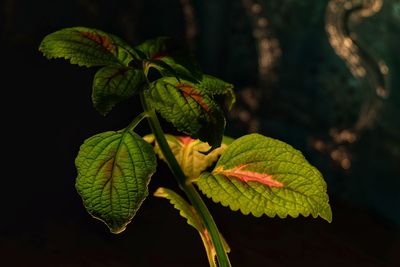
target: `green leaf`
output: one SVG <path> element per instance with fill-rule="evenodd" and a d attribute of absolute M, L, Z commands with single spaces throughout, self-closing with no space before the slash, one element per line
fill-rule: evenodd
<path fill-rule="evenodd" d="M 227 145 L 225 146 L 229 146 L 234 140 L 235 142 L 235 139 L 231 137 L 224 135 L 222 140 L 222 144 Z"/>
<path fill-rule="evenodd" d="M 145 57 L 141 59 L 158 59 L 163 57 L 166 56 L 166 53 L 171 45 L 172 38 L 163 36 L 152 39 L 147 40 L 139 45 L 138 45 L 134 48 L 142 52 Z"/>
<path fill-rule="evenodd" d="M 235 94 L 233 90 L 234 86 L 231 84 L 210 75 L 203 75 L 202 79 L 198 86 L 203 91 L 211 95 L 226 95 L 229 109 L 231 109 L 235 102 L 236 102 L 236 98 Z"/>
<path fill-rule="evenodd" d="M 165 136 L 170 148 L 186 177 L 190 179 L 197 178 L 200 174 L 214 163 L 233 140 L 232 138 L 224 136 L 221 146 L 215 149 L 206 155 L 202 152 L 210 150 L 211 147 L 206 143 L 202 142 L 198 139 L 193 139 L 186 136 L 175 136 L 167 134 Z M 142 138 L 149 143 L 155 142 L 154 149 L 159 158 L 166 162 L 167 162 L 161 150 L 156 142 L 153 133 Z"/>
<path fill-rule="evenodd" d="M 169 199 L 172 205 L 173 204 L 176 209 L 180 211 L 180 215 L 184 218 L 187 219 L 187 223 L 192 226 L 200 232 L 200 234 L 203 234 L 203 230 L 205 230 L 204 226 L 200 218 L 194 208 L 175 192 L 172 190 L 165 188 L 160 187 L 155 191 L 154 196 Z"/>
<path fill-rule="evenodd" d="M 203 75 L 200 69 L 195 62 L 194 58 L 190 54 L 180 53 L 171 53 L 170 56 L 165 56 L 159 59 L 172 68 L 174 72 L 171 72 L 169 68 L 159 68 L 163 76 L 177 76 L 181 79 L 188 80 L 193 82 L 197 82 L 201 80 Z"/>
<path fill-rule="evenodd" d="M 251 213 L 257 217 L 265 214 L 271 217 L 278 216 L 283 219 L 289 215 L 296 218 L 300 214 L 307 216 L 311 215 L 315 218 L 319 216 L 331 223 L 332 216 L 328 198 L 326 184 L 321 174 L 317 169 L 310 165 L 300 152 L 289 145 L 277 140 L 257 134 L 250 134 L 237 139 L 225 150 L 211 173 L 205 172 L 195 181 L 202 192 L 215 201 L 220 203 L 224 206 L 228 206 L 235 211 L 240 209 L 243 214 Z"/>
<path fill-rule="evenodd" d="M 158 188 L 154 194 L 154 196 L 169 199 L 170 203 L 174 205 L 174 208 L 180 211 L 180 215 L 187 220 L 187 223 L 195 228 L 199 233 L 203 242 L 208 257 L 209 263 L 211 267 L 217 267 L 216 260 L 216 251 L 209 234 L 200 217 L 197 213 L 195 209 L 180 196 L 172 190 L 165 188 Z M 230 252 L 229 246 L 220 233 L 223 246 L 226 252 Z"/>
<path fill-rule="evenodd" d="M 142 70 L 134 69 L 128 67 L 114 66 L 108 66 L 104 67 L 97 72 L 94 78 L 93 87 L 92 98 L 94 106 L 101 114 L 105 115 L 112 109 L 114 105 L 129 98 L 141 89 L 141 85 L 145 82 L 145 78 Z"/>
<path fill-rule="evenodd" d="M 147 61 L 146 66 L 147 70 L 152 67 L 156 69 L 164 76 L 174 76 L 179 78 L 177 79 L 185 79 L 193 82 L 200 81 L 202 77 L 202 73 L 199 68 L 192 55 L 185 49 L 178 44 L 174 42 L 172 38 L 166 37 L 161 37 L 149 40 L 135 47 L 136 50 L 142 52 L 141 60 Z"/>
<path fill-rule="evenodd" d="M 167 64 L 163 61 L 159 60 L 149 60 L 145 62 L 144 67 L 144 72 L 147 77 L 148 75 L 148 73 L 151 68 L 155 68 L 157 70 L 164 76 L 172 76 L 176 78 L 179 81 L 182 76 L 177 73 L 171 66 Z"/>
<path fill-rule="evenodd" d="M 104 222 L 109 228 L 112 233 L 121 233 L 130 222 L 144 200 L 148 194 L 148 185 L 151 175 L 155 172 L 156 166 L 156 162 L 155 155 L 151 146 L 135 133 L 126 130 L 122 130 L 117 132 L 112 131 L 101 133 L 87 139 L 81 147 L 75 162 L 78 172 L 78 176 L 76 182 L 76 187 L 83 200 L 84 205 L 89 213 L 95 218 Z"/>
<path fill-rule="evenodd" d="M 46 36 L 41 43 L 39 49 L 48 58 L 62 58 L 69 59 L 71 63 L 89 67 L 96 66 L 100 66 L 114 64 L 121 64 L 127 66 L 134 58 L 138 58 L 138 56 L 133 48 L 132 48 L 121 39 L 111 34 L 106 33 L 100 30 L 83 27 L 74 27 L 60 30 Z"/>
<path fill-rule="evenodd" d="M 170 77 L 165 77 L 156 81 L 151 84 L 150 90 L 146 91 L 146 96 L 150 101 L 154 107 L 166 120 L 170 122 L 180 131 L 194 138 L 208 143 L 214 149 L 220 146 L 225 126 L 225 119 L 219 106 L 211 97 L 196 87 L 197 85 L 188 81 L 182 80 L 179 83 L 176 78 Z"/>

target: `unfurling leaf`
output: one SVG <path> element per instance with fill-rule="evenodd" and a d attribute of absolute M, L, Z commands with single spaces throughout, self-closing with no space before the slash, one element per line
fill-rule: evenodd
<path fill-rule="evenodd" d="M 60 30 L 50 34 L 45 37 L 40 45 L 39 50 L 48 58 L 62 58 L 69 59 L 71 63 L 89 67 L 96 66 L 101 66 L 113 64 L 119 64 L 127 66 L 135 58 L 139 58 L 134 49 L 133 49 L 121 39 L 111 34 L 106 33 L 100 30 L 83 27 L 74 27 Z"/>
<path fill-rule="evenodd" d="M 201 91 L 205 92 L 211 95 L 226 95 L 227 97 L 228 108 L 231 109 L 235 102 L 236 102 L 236 98 L 235 94 L 233 90 L 233 85 L 210 75 L 203 75 L 202 79 L 197 87 L 201 88 Z"/>
<path fill-rule="evenodd" d="M 125 230 L 126 226 L 131 220 L 148 194 L 148 185 L 151 175 L 155 172 L 156 166 L 156 160 L 152 147 L 136 134 L 127 130 L 123 130 L 116 132 L 112 131 L 101 133 L 87 139 L 81 147 L 75 162 L 78 173 L 76 184 L 77 191 L 81 195 L 84 204 L 88 212 L 94 217 L 106 223 L 112 233 L 119 233 Z"/>
<path fill-rule="evenodd" d="M 229 137 L 224 136 L 220 147 L 217 148 L 206 155 L 202 152 L 210 150 L 211 147 L 206 143 L 202 142 L 198 139 L 193 139 L 187 136 L 175 136 L 166 134 L 165 136 L 170 148 L 186 177 L 190 179 L 196 178 L 205 170 L 213 164 L 233 140 Z M 151 134 L 144 137 L 147 142 L 151 143 L 155 142 L 154 149 L 159 158 L 166 162 L 167 162 L 155 140 L 154 135 Z"/>
<path fill-rule="evenodd" d="M 315 218 L 319 216 L 328 221 L 333 220 L 325 182 L 320 172 L 311 165 L 307 161 L 300 152 L 289 145 L 277 140 L 257 134 L 250 134 L 237 139 L 225 150 L 211 173 L 205 172 L 195 181 L 202 192 L 215 201 L 234 210 L 240 209 L 243 214 L 251 213 L 258 217 L 265 214 L 271 217 L 278 215 L 282 219 L 289 215 L 296 218 L 300 214 L 307 216 L 311 215 Z"/>
<path fill-rule="evenodd" d="M 136 93 L 141 87 L 145 79 L 143 71 L 127 67 L 117 66 L 108 66 L 104 67 L 97 72 L 94 78 L 92 97 L 93 103 L 95 107 L 101 114 L 105 115 L 112 109 L 115 104 L 127 99 Z"/>
<path fill-rule="evenodd" d="M 166 120 L 170 122 L 180 131 L 194 138 L 208 143 L 214 149 L 220 146 L 225 126 L 225 119 L 219 106 L 207 93 L 203 92 L 192 83 L 184 80 L 179 81 L 175 78 L 171 77 L 164 77 L 152 83 L 150 90 L 146 92 L 146 96 L 154 107 Z"/>
<path fill-rule="evenodd" d="M 184 218 L 187 219 L 187 223 L 195 228 L 199 233 L 203 242 L 209 261 L 210 267 L 217 267 L 216 262 L 216 251 L 211 239 L 211 237 L 198 214 L 195 209 L 180 196 L 172 190 L 165 188 L 158 188 L 154 195 L 154 196 L 168 199 L 175 208 L 180 211 L 180 215 Z M 228 254 L 230 250 L 229 246 L 220 233 L 223 247 Z"/>
<path fill-rule="evenodd" d="M 178 80 L 180 80 L 181 75 L 178 74 L 172 67 L 161 60 L 153 60 L 153 59 L 145 61 L 144 66 L 144 72 L 147 77 L 151 68 L 153 68 L 157 70 L 164 76 L 170 76 L 174 77 Z"/>
<path fill-rule="evenodd" d="M 173 76 L 179 79 L 185 79 L 193 82 L 200 81 L 202 77 L 202 73 L 190 53 L 180 46 L 169 37 L 161 37 L 149 40 L 135 47 L 135 51 L 141 52 L 141 59 L 146 62 L 146 68 L 152 67 L 156 69 L 164 76 Z"/>
<path fill-rule="evenodd" d="M 147 40 L 139 45 L 138 44 L 135 48 L 143 53 L 142 55 L 142 59 L 159 59 L 165 56 L 169 49 L 170 48 L 172 39 L 169 37 L 162 36 L 157 38 Z"/>

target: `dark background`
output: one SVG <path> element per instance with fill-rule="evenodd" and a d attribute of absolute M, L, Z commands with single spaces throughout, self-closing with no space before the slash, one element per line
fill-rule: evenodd
<path fill-rule="evenodd" d="M 232 247 L 231 258 L 233 266 L 400 266 L 400 193 L 400 89 L 400 40 L 400 3 L 395 0 L 386 0 L 380 13 L 360 22 L 354 30 L 373 58 L 381 58 L 388 64 L 390 96 L 384 103 L 376 123 L 361 134 L 356 143 L 339 145 L 332 142 L 331 128 L 345 129 L 353 126 L 365 94 L 365 84 L 354 78 L 329 44 L 324 28 L 324 20 L 327 1 L 279 0 L 255 1 L 223 0 L 191 1 L 167 1 L 145 0 L 100 1 L 88 0 L 52 1 L 4 0 L 1 4 L 0 28 L 1 32 L 2 96 L 3 167 L 1 189 L 0 266 L 208 266 L 199 236 L 166 201 L 149 196 L 125 233 L 116 236 L 111 234 L 104 225 L 87 214 L 74 187 L 75 176 L 74 158 L 83 140 L 102 131 L 120 129 L 129 123 L 139 109 L 138 100 L 127 101 L 115 108 L 108 117 L 102 117 L 93 109 L 90 98 L 92 77 L 96 70 L 69 65 L 63 60 L 46 60 L 37 50 L 40 41 L 47 34 L 64 27 L 83 26 L 98 28 L 119 35 L 134 45 L 154 36 L 168 35 L 187 43 L 197 57 L 204 72 L 215 75 L 235 84 L 239 104 L 227 115 L 228 123 L 226 134 L 235 137 L 254 131 L 285 141 L 303 151 L 305 155 L 324 175 L 327 182 L 333 214 L 333 223 L 311 218 L 284 219 L 244 216 L 206 200 L 223 234 Z M 160 171 L 151 179 L 150 194 L 160 185 L 174 188 L 173 180 L 166 167 L 160 162 Z M 259 58 L 263 55 L 257 42 L 261 36 L 273 41 L 272 48 L 266 50 L 267 58 L 277 58 L 268 70 L 260 69 Z M 258 19 L 264 19 L 261 23 L 264 27 L 257 27 Z M 140 134 L 148 133 L 144 126 Z"/>

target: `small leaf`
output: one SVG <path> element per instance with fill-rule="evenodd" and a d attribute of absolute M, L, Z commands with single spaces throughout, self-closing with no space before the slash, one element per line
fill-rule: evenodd
<path fill-rule="evenodd" d="M 143 55 L 141 59 L 148 62 L 147 64 L 147 68 L 154 67 L 164 76 L 171 76 L 178 77 L 178 79 L 185 79 L 193 82 L 200 81 L 202 76 L 202 73 L 199 68 L 192 55 L 181 46 L 168 37 L 160 37 L 154 39 L 148 40 L 141 44 L 135 47 L 136 50 L 142 52 Z"/>
<path fill-rule="evenodd" d="M 182 80 L 179 83 L 176 78 L 170 77 L 164 77 L 152 83 L 150 90 L 146 92 L 146 96 L 150 101 L 154 107 L 166 120 L 170 122 L 180 131 L 194 138 L 208 143 L 214 149 L 220 146 L 225 126 L 225 119 L 217 103 L 208 95 L 202 92 L 192 83 L 188 81 Z"/>
<path fill-rule="evenodd" d="M 138 57 L 134 49 L 133 49 L 121 39 L 111 34 L 106 33 L 100 30 L 83 27 L 74 27 L 60 30 L 46 36 L 41 43 L 39 49 L 47 58 L 62 58 L 69 59 L 71 63 L 89 67 L 96 66 L 100 66 L 112 64 L 121 64 L 127 66 L 133 59 Z"/>
<path fill-rule="evenodd" d="M 162 61 L 172 68 L 173 72 L 170 71 L 170 68 L 166 68 L 160 69 L 161 73 L 165 76 L 177 76 L 181 79 L 188 80 L 192 82 L 197 82 L 201 80 L 203 75 L 200 69 L 195 62 L 192 56 L 183 52 L 181 53 L 173 53 L 172 52 L 170 56 L 166 56 L 160 59 Z"/>
<path fill-rule="evenodd" d="M 156 166 L 156 160 L 152 147 L 136 134 L 126 130 L 115 132 L 112 131 L 101 133 L 87 139 L 81 147 L 75 162 L 78 172 L 76 183 L 77 190 L 80 195 L 87 210 L 93 217 L 102 221 L 107 225 L 112 233 L 120 233 L 125 230 L 127 224 L 129 224 L 133 217 L 148 194 L 148 185 L 151 175 L 155 172 Z"/>
<path fill-rule="evenodd" d="M 180 211 L 180 215 L 184 218 L 187 219 L 187 223 L 192 226 L 196 229 L 202 234 L 204 230 L 204 226 L 200 218 L 194 208 L 175 192 L 172 190 L 165 188 L 160 187 L 155 191 L 154 196 L 169 199 L 172 205 L 173 204 L 176 209 Z"/>
<path fill-rule="evenodd" d="M 181 76 L 170 66 L 163 61 L 159 60 L 149 60 L 145 62 L 144 67 L 144 72 L 148 77 L 148 73 L 151 68 L 154 68 L 159 71 L 162 75 L 167 76 L 172 76 L 176 78 L 179 82 Z M 163 75 L 166 74 L 168 75 Z"/>
<path fill-rule="evenodd" d="M 101 114 L 105 115 L 112 109 L 115 104 L 127 99 L 136 93 L 141 87 L 145 80 L 145 78 L 142 70 L 133 69 L 128 67 L 123 67 L 113 65 L 115 66 L 108 66 L 104 67 L 97 72 L 94 78 L 92 97 L 93 103 L 95 107 Z"/>
<path fill-rule="evenodd" d="M 236 97 L 235 94 L 233 90 L 233 85 L 210 75 L 203 75 L 202 79 L 198 86 L 203 91 L 211 95 L 226 95 L 227 97 L 228 107 L 230 110 L 236 101 Z"/>
<path fill-rule="evenodd" d="M 180 211 L 180 215 L 184 218 L 187 219 L 187 223 L 195 228 L 199 233 L 203 242 L 208 257 L 209 263 L 211 267 L 217 267 L 216 262 L 216 251 L 211 239 L 211 237 L 198 214 L 195 209 L 180 196 L 172 190 L 165 188 L 158 188 L 154 194 L 154 196 L 169 199 L 170 203 L 174 205 L 174 208 Z M 229 246 L 220 233 L 223 247 L 228 254 L 230 250 Z"/>
<path fill-rule="evenodd" d="M 319 171 L 311 165 L 307 161 L 300 152 L 289 145 L 277 140 L 257 134 L 250 134 L 237 139 L 225 150 L 211 173 L 205 172 L 195 181 L 202 192 L 216 202 L 220 202 L 224 206 L 228 206 L 235 211 L 240 209 L 243 214 L 251 213 L 257 217 L 265 214 L 271 217 L 278 215 L 282 219 L 289 215 L 296 218 L 300 214 L 307 216 L 311 215 L 315 218 L 319 216 L 331 223 L 332 217 L 325 181 Z"/>
<path fill-rule="evenodd" d="M 169 37 L 161 36 L 163 37 L 159 37 L 152 39 L 147 40 L 139 45 L 138 45 L 134 48 L 142 52 L 145 57 L 145 58 L 142 59 L 159 59 L 165 56 L 171 44 L 172 39 Z"/>
<path fill-rule="evenodd" d="M 186 177 L 191 179 L 197 178 L 202 172 L 213 164 L 232 141 L 233 139 L 229 137 L 224 136 L 221 146 L 212 151 L 206 155 L 202 152 L 210 150 L 210 146 L 206 143 L 202 142 L 198 139 L 193 139 L 189 137 L 185 136 L 175 136 L 166 134 L 165 136 L 170 148 Z M 166 162 L 166 160 L 161 151 L 157 142 L 154 146 L 154 150 L 159 157 L 161 159 Z M 155 140 L 152 134 L 144 137 L 144 140 L 152 144 Z"/>

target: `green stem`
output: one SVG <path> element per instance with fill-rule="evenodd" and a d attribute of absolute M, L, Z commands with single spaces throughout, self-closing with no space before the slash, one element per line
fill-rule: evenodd
<path fill-rule="evenodd" d="M 134 120 L 130 123 L 126 129 L 130 130 L 128 131 L 133 131 L 136 127 L 143 119 L 148 117 L 150 116 L 148 112 L 144 111 L 134 118 Z"/>
<path fill-rule="evenodd" d="M 148 119 L 149 125 L 162 152 L 167 162 L 170 169 L 178 183 L 179 186 L 185 193 L 192 205 L 201 217 L 206 228 L 210 234 L 211 238 L 216 250 L 217 259 L 220 267 L 230 267 L 231 265 L 227 254 L 223 246 L 220 234 L 211 214 L 197 191 L 192 184 L 186 184 L 186 177 L 179 165 L 168 144 L 154 109 L 149 106 L 142 92 L 140 96 L 144 110 L 149 114 Z"/>

